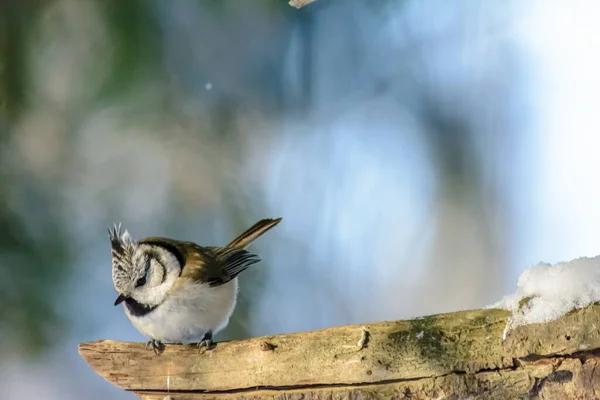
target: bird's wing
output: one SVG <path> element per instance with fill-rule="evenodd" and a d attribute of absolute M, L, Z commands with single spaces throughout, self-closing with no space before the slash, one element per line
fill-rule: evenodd
<path fill-rule="evenodd" d="M 251 265 L 260 261 L 259 257 L 241 248 L 221 247 L 203 247 L 190 242 L 186 244 L 186 261 L 181 273 L 180 278 L 187 279 L 191 279 L 198 282 L 207 283 L 211 286 L 215 287 L 226 283 L 230 281 Z"/>

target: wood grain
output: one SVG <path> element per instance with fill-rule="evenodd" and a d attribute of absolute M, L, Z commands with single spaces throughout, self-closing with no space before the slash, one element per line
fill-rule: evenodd
<path fill-rule="evenodd" d="M 259 390 L 247 392 L 227 393 L 197 393 L 137 392 L 138 396 L 146 400 L 286 400 L 358 399 L 406 399 L 415 400 L 438 399 L 496 399 L 500 400 L 513 399 L 600 399 L 600 368 L 597 368 L 600 358 L 591 355 L 581 361 L 575 358 L 554 357 L 526 363 L 516 368 L 497 371 L 486 371 L 473 374 L 464 374 L 452 373 L 444 376 L 381 384 L 293 389 L 271 390 Z"/>
<path fill-rule="evenodd" d="M 537 379 L 543 379 L 556 370 L 556 361 L 565 358 L 579 362 L 582 371 L 572 371 L 572 377 L 585 375 L 576 353 L 595 361 L 594 351 L 600 348 L 600 306 L 594 305 L 571 313 L 555 321 L 518 327 L 503 340 L 503 333 L 509 313 L 503 310 L 485 309 L 437 315 L 412 320 L 337 327 L 315 331 L 256 338 L 219 344 L 212 351 L 202 352 L 191 346 L 167 345 L 164 353 L 156 355 L 141 343 L 102 341 L 80 344 L 79 351 L 97 373 L 110 382 L 124 389 L 139 392 L 143 398 L 154 399 L 169 393 L 177 393 L 178 398 L 248 397 L 259 398 L 273 397 L 287 393 L 287 397 L 301 393 L 321 398 L 348 397 L 350 392 L 368 397 L 383 390 L 392 397 L 405 390 L 416 391 L 415 387 L 435 387 L 445 393 L 444 385 L 449 388 L 474 384 L 469 379 L 475 379 L 491 389 L 500 385 L 499 376 L 507 385 L 531 390 Z M 589 391 L 596 387 L 590 383 Z"/>

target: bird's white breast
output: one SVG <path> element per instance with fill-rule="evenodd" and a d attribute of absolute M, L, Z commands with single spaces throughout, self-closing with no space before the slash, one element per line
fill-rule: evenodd
<path fill-rule="evenodd" d="M 228 283 L 215 287 L 210 287 L 206 284 L 198 284 L 190 280 L 169 292 L 167 299 L 151 312 L 143 316 L 132 316 L 125 306 L 126 313 L 133 325 L 143 334 L 150 338 L 163 342 L 186 343 L 199 342 L 205 333 L 210 330 L 215 334 L 225 327 L 228 323 L 235 306 L 238 287 L 237 277 Z"/>

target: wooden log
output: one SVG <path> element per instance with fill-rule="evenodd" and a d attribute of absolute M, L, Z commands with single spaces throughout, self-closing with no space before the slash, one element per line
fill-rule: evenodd
<path fill-rule="evenodd" d="M 299 9 L 317 0 L 290 0 L 288 3 L 289 5 L 298 9 Z"/>
<path fill-rule="evenodd" d="M 145 399 L 207 399 L 296 397 L 343 399 L 361 397 L 426 399 L 431 398 L 464 398 L 470 396 L 477 398 L 597 398 L 596 391 L 600 394 L 600 379 L 596 367 L 600 354 L 600 305 L 592 305 L 547 323 L 521 326 L 509 332 L 503 341 L 503 333 L 510 312 L 494 309 L 476 310 L 436 315 L 410 320 L 337 327 L 308 332 L 286 334 L 220 343 L 211 351 L 198 351 L 194 346 L 166 345 L 163 353 L 157 356 L 142 343 L 103 341 L 79 344 L 79 352 L 97 373 L 110 382 Z"/>

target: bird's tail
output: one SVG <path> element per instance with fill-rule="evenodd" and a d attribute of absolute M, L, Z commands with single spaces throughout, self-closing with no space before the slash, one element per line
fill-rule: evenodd
<path fill-rule="evenodd" d="M 245 231 L 227 245 L 227 247 L 234 248 L 245 248 L 252 242 L 280 222 L 283 218 L 279 218 L 275 219 L 263 219 L 254 224 L 254 225 Z"/>

